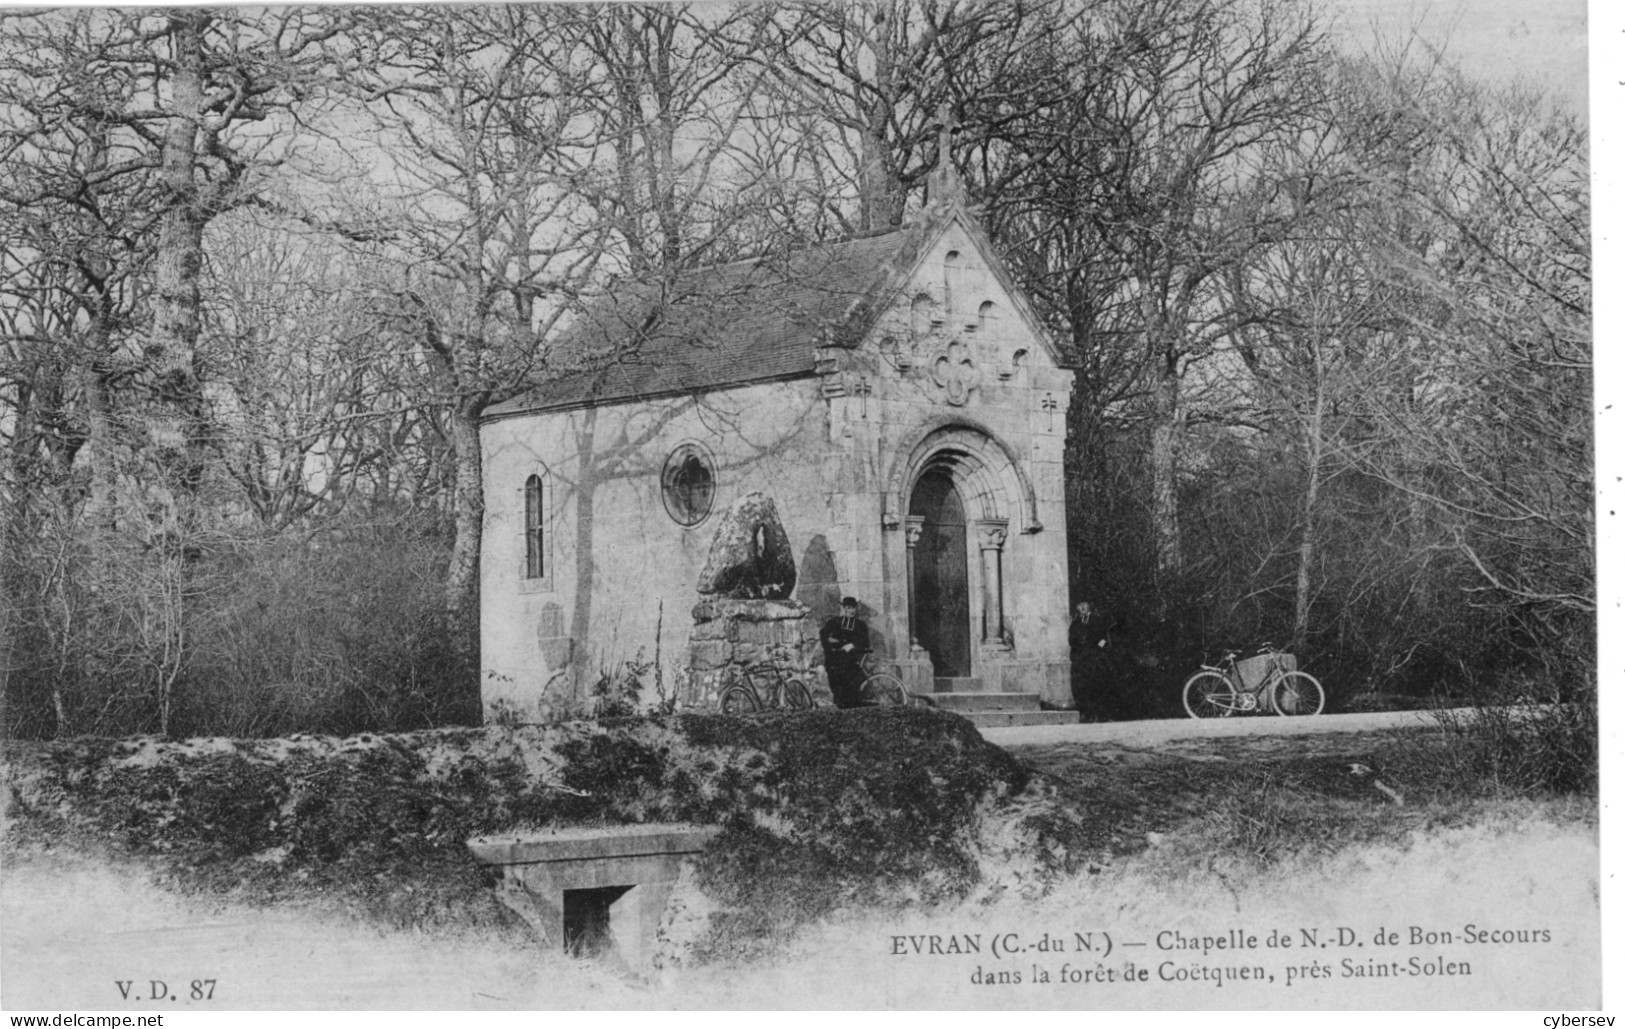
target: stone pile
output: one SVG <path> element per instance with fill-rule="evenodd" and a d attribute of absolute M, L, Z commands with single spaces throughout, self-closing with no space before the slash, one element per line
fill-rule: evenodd
<path fill-rule="evenodd" d="M 721 518 L 697 587 L 701 599 L 693 610 L 694 623 L 689 645 L 689 706 L 713 707 L 728 683 L 742 679 L 746 669 L 773 665 L 802 680 L 815 695 L 825 688 L 821 671 L 815 677 L 811 663 L 818 643 L 808 620 L 809 608 L 790 598 L 797 576 L 793 554 L 772 498 L 759 491 L 742 495 Z"/>

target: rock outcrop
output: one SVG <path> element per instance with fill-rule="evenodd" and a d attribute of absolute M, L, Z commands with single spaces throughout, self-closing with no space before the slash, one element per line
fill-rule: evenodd
<path fill-rule="evenodd" d="M 783 600 L 789 599 L 795 586 L 796 568 L 791 544 L 779 518 L 774 500 L 763 492 L 752 492 L 740 497 L 723 516 L 715 534 L 706 564 L 699 577 L 698 592 L 703 596 L 720 596 L 725 598 Z"/>

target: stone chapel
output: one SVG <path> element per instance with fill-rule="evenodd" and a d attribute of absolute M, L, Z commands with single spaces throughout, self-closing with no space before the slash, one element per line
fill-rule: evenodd
<path fill-rule="evenodd" d="M 870 628 L 874 666 L 897 673 L 915 693 L 1034 693 L 1049 707 L 1072 708 L 1067 636 L 1068 590 L 1062 452 L 1072 374 L 957 191 L 947 191 L 910 225 L 842 242 L 678 274 L 658 287 L 597 310 L 573 331 L 591 337 L 596 363 L 487 410 L 481 427 L 486 505 L 481 580 L 482 691 L 486 708 L 533 720 L 583 697 L 600 671 L 630 659 L 656 660 L 688 706 L 713 703 L 716 680 L 699 639 L 707 608 L 699 580 L 729 509 L 755 493 L 770 498 L 795 565 L 779 615 L 793 625 L 790 649 L 814 692 L 828 702 L 815 634 L 845 595 L 857 597 Z"/>

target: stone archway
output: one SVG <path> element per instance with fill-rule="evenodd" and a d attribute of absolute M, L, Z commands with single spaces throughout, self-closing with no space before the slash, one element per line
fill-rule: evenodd
<path fill-rule="evenodd" d="M 961 689 L 969 679 L 984 677 L 990 659 L 997 664 L 1011 648 L 1005 617 L 1004 549 L 1013 523 L 1022 532 L 1037 532 L 1036 506 L 1031 487 L 1008 449 L 981 426 L 957 421 L 931 427 L 894 467 L 888 506 L 903 515 L 893 523 L 905 528 L 905 586 L 911 655 L 915 661 L 929 666 L 935 689 Z"/>
<path fill-rule="evenodd" d="M 950 469 L 960 485 L 969 518 L 1005 519 L 1013 530 L 1027 535 L 1043 530 L 1032 482 L 1020 464 L 1017 453 L 984 426 L 962 415 L 933 419 L 918 435 L 913 445 L 900 450 L 887 476 L 883 519 L 889 528 L 900 528 L 912 488 L 928 466 L 936 465 Z"/>

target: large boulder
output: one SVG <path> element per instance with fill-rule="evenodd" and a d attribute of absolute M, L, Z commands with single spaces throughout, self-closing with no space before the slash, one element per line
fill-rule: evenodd
<path fill-rule="evenodd" d="M 784 600 L 790 598 L 796 582 L 796 567 L 789 539 L 781 523 L 773 499 L 763 492 L 750 492 L 735 501 L 721 519 L 698 583 L 698 592 L 703 596 L 719 596 L 731 598 Z"/>

